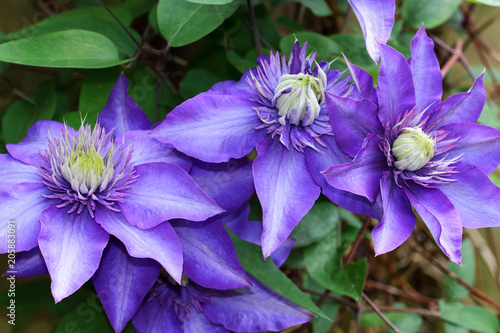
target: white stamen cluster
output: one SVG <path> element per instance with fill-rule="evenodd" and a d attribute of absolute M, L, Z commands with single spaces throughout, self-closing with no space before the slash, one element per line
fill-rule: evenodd
<path fill-rule="evenodd" d="M 311 125 L 318 116 L 320 111 L 321 105 L 325 97 L 326 75 L 322 69 L 318 67 L 318 77 L 303 73 L 295 74 L 286 74 L 280 77 L 278 84 L 275 90 L 272 102 L 278 108 L 279 120 L 280 124 L 285 125 L 287 119 L 290 124 L 306 126 Z"/>
<path fill-rule="evenodd" d="M 435 150 L 435 140 L 425 133 L 424 133 L 420 127 L 406 127 L 398 137 L 394 141 L 391 150 L 392 154 L 396 160 L 394 164 L 398 170 L 405 171 L 416 171 L 422 168 L 433 158 Z"/>

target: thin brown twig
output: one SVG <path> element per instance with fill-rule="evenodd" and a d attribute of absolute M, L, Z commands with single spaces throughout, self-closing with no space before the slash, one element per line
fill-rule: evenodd
<path fill-rule="evenodd" d="M 346 13 L 341 29 L 340 28 L 340 33 L 345 33 L 346 29 L 347 29 L 350 18 L 352 14 L 352 7 L 349 6 Z"/>
<path fill-rule="evenodd" d="M 401 333 L 401 331 L 397 328 L 396 328 L 392 322 L 388 320 L 388 319 L 382 312 L 364 292 L 362 295 L 363 298 L 369 305 L 378 315 L 387 325 L 397 333 Z"/>
<path fill-rule="evenodd" d="M 257 25 L 256 21 L 255 12 L 253 6 L 252 0 L 247 0 L 247 3 L 250 13 L 252 28 L 252 29 L 254 36 L 256 47 L 256 48 L 258 55 L 262 55 L 262 50 L 260 36 Z"/>
<path fill-rule="evenodd" d="M 415 240 L 410 240 L 413 247 L 443 273 L 449 276 L 455 280 L 463 286 L 468 289 L 471 294 L 486 302 L 494 307 L 500 311 L 500 304 L 493 300 L 481 291 L 473 286 L 469 284 L 457 275 L 442 264 L 436 259 L 419 244 Z"/>
<path fill-rule="evenodd" d="M 420 294 L 413 294 L 401 289 L 372 280 L 368 279 L 364 282 L 366 287 L 382 291 L 386 293 L 412 300 L 429 306 L 433 304 L 437 304 L 437 300 L 428 297 Z"/>
<path fill-rule="evenodd" d="M 93 0 L 94 2 L 108 11 L 108 12 L 117 22 L 124 30 L 127 34 L 133 41 L 137 46 L 140 50 L 142 47 L 142 46 L 135 38 L 130 32 L 128 29 L 119 19 L 111 10 L 106 4 L 99 0 Z"/>
<path fill-rule="evenodd" d="M 476 75 L 475 75 L 471 65 L 468 62 L 463 53 L 464 52 L 461 52 L 460 57 L 460 62 L 471 77 L 474 81 L 476 79 Z M 453 54 L 456 50 L 449 46 L 441 40 L 441 39 L 434 35 L 431 35 L 431 37 L 435 43 L 449 53 Z M 465 46 L 463 46 L 463 49 L 465 49 Z"/>
<path fill-rule="evenodd" d="M 442 77 L 445 77 L 448 72 L 455 63 L 461 58 L 462 54 L 463 40 L 459 38 L 458 37 L 456 44 L 456 46 L 447 62 L 445 64 L 441 69 Z"/>
<path fill-rule="evenodd" d="M 393 312 L 412 313 L 419 314 L 419 315 L 431 317 L 439 317 L 441 312 L 437 311 L 424 309 L 416 308 L 404 308 L 398 307 L 384 306 L 380 306 L 377 308 L 381 311 L 386 312 Z M 363 311 L 365 312 L 373 309 L 370 306 L 369 309 L 363 306 Z"/>
<path fill-rule="evenodd" d="M 371 221 L 371 217 L 366 217 L 365 221 L 356 238 L 349 253 L 345 259 L 343 263 L 345 265 L 349 263 L 353 259 L 365 232 L 367 229 Z M 316 304 L 318 308 L 330 297 L 331 291 L 326 289 Z M 300 333 L 304 331 L 307 324 L 303 324 L 297 329 L 295 333 Z"/>

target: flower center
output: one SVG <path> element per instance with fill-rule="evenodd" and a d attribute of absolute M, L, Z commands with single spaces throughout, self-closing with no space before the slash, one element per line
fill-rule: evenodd
<path fill-rule="evenodd" d="M 74 191 L 83 195 L 90 195 L 98 191 L 104 190 L 112 179 L 114 170 L 112 161 L 113 145 L 103 157 L 101 151 L 101 144 L 97 147 L 92 135 L 80 132 L 78 140 L 73 146 L 68 142 L 65 143 L 66 150 L 61 159 L 61 173 L 63 177 L 71 186 Z"/>
<path fill-rule="evenodd" d="M 420 169 L 423 167 L 433 158 L 435 150 L 435 140 L 423 132 L 421 128 L 417 127 L 405 127 L 400 135 L 394 140 L 391 151 L 395 159 L 395 163 L 396 168 L 402 171 L 406 170 L 411 171 L 415 171 Z"/>
<path fill-rule="evenodd" d="M 274 96 L 272 102 L 277 107 L 279 116 L 279 121 L 281 125 L 285 125 L 288 118 L 288 123 L 296 125 L 300 124 L 304 126 L 311 125 L 318 116 L 320 111 L 320 106 L 323 101 L 325 96 L 326 75 L 320 68 L 318 72 L 320 77 L 315 77 L 309 74 L 302 73 L 296 74 L 286 74 L 281 76 L 274 92 Z"/>

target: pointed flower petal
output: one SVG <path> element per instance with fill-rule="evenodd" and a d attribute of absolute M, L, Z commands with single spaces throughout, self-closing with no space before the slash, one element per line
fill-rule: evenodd
<path fill-rule="evenodd" d="M 380 137 L 369 134 L 362 147 L 352 162 L 340 165 L 335 165 L 331 167 L 323 173 L 330 185 L 341 190 L 348 191 L 367 198 L 373 203 L 380 191 L 379 182 L 383 171 L 387 169 L 387 164 L 385 156 L 379 148 Z"/>
<path fill-rule="evenodd" d="M 231 331 L 244 332 L 280 331 L 292 326 L 304 323 L 309 321 L 313 318 L 313 314 L 292 303 L 277 295 L 265 287 L 256 280 L 252 278 L 252 281 L 256 286 L 226 291 L 211 297 L 211 301 L 203 304 L 203 310 L 206 316 L 213 322 L 217 324 L 221 324 Z"/>
<path fill-rule="evenodd" d="M 12 157 L 8 154 L 0 154 L 0 188 L 10 185 L 14 184 L 25 183 L 31 183 L 40 182 L 42 180 L 38 174 L 38 168 L 24 163 L 20 162 Z"/>
<path fill-rule="evenodd" d="M 105 208 L 98 206 L 95 213 L 96 221 L 109 233 L 113 235 L 122 241 L 130 255 L 137 258 L 147 258 L 154 259 L 162 265 L 177 283 L 181 283 L 183 261 L 181 244 L 172 226 L 167 222 L 161 224 L 151 229 L 143 230 L 131 225 L 121 213 L 111 211 Z"/>
<path fill-rule="evenodd" d="M 47 139 L 49 136 L 54 137 L 58 137 L 66 131 L 71 136 L 77 131 L 59 122 L 48 120 L 41 120 L 34 123 L 28 131 L 27 135 L 20 143 L 14 144 L 7 144 L 6 147 L 9 153 L 16 159 L 24 163 L 39 167 L 43 160 L 41 153 L 45 153 L 47 146 Z"/>
<path fill-rule="evenodd" d="M 121 332 L 129 321 L 138 310 L 144 298 L 156 281 L 160 273 L 161 266 L 156 261 L 149 259 L 142 259 L 131 257 L 127 252 L 124 246 L 120 242 L 113 238 L 109 243 L 103 254 L 100 266 L 93 277 L 94 286 L 109 319 L 116 332 Z"/>
<path fill-rule="evenodd" d="M 202 223 L 198 223 L 180 220 L 172 221 L 172 225 L 179 238 L 182 246 L 184 258 L 184 268 L 183 272 L 195 282 L 203 287 L 215 289 L 229 289 L 242 287 L 251 285 L 249 278 L 239 263 L 235 248 L 229 235 L 220 219 L 214 218 Z"/>
<path fill-rule="evenodd" d="M 233 158 L 240 158 L 251 152 L 259 141 L 268 134 L 266 129 L 255 130 L 255 128 L 262 124 L 253 108 L 260 105 L 250 99 L 252 94 L 248 93 L 248 98 L 234 96 L 205 93 L 186 101 L 171 112 L 161 124 L 152 131 L 152 136 L 163 142 L 172 144 L 176 148 L 190 156 L 209 162 L 226 162 Z"/>
<path fill-rule="evenodd" d="M 192 163 L 191 159 L 182 153 L 174 149 L 172 145 L 159 142 L 159 141 L 147 135 L 148 131 L 129 131 L 114 140 L 120 144 L 124 141 L 126 146 L 129 145 L 133 148 L 133 152 L 131 155 L 130 163 L 136 166 L 139 165 L 149 163 L 161 162 L 174 164 L 180 167 L 187 172 L 190 171 Z"/>
<path fill-rule="evenodd" d="M 16 253 L 15 262 L 15 272 L 16 277 L 28 277 L 41 275 L 48 274 L 47 265 L 46 267 L 45 261 L 40 251 L 39 247 L 35 247 L 29 251 Z"/>
<path fill-rule="evenodd" d="M 307 167 L 304 154 L 294 149 L 287 150 L 278 139 L 264 138 L 257 147 L 258 155 L 254 162 L 253 169 L 257 194 L 263 207 L 263 217 L 264 229 L 262 237 L 262 243 L 263 253 L 266 258 L 285 241 L 293 229 L 311 208 L 320 194 L 320 188 L 311 176 Z"/>
<path fill-rule="evenodd" d="M 457 181 L 437 185 L 436 187 L 444 193 L 452 203 L 460 216 L 463 227 L 470 228 L 499 227 L 500 221 L 500 188 L 493 184 L 486 174 L 477 167 L 461 162 L 454 164 L 455 169 L 458 173 L 453 176 Z"/>
<path fill-rule="evenodd" d="M 156 298 L 151 299 L 153 300 L 145 301 L 133 319 L 132 324 L 137 333 L 163 333 L 167 332 L 172 333 L 184 333 L 181 322 L 171 306 L 167 306 L 167 304 L 161 304 Z"/>
<path fill-rule="evenodd" d="M 380 56 L 380 43 L 385 44 L 389 39 L 394 24 L 395 8 L 395 0 L 348 0 L 360 24 L 365 37 L 367 50 L 373 60 L 377 62 Z"/>
<path fill-rule="evenodd" d="M 164 163 L 150 163 L 140 165 L 135 167 L 138 177 L 137 181 L 126 191 L 129 195 L 124 202 L 119 204 L 123 214 L 131 224 L 142 229 L 149 229 L 167 220 L 175 218 L 182 218 L 194 221 L 202 221 L 223 211 L 213 200 L 206 195 L 186 172 L 176 165 Z"/>
<path fill-rule="evenodd" d="M 379 219 L 382 217 L 382 208 L 380 194 L 374 202 L 370 202 L 368 198 L 346 191 L 338 189 L 330 185 L 325 177 L 321 172 L 326 171 L 330 166 L 349 163 L 353 160 L 341 151 L 336 142 L 335 137 L 329 136 L 322 139 L 326 146 L 319 151 L 308 149 L 305 152 L 307 162 L 310 172 L 317 183 L 321 186 L 323 194 L 336 204 L 355 213 L 370 216 Z"/>
<path fill-rule="evenodd" d="M 437 243 L 446 255 L 454 262 L 460 264 L 461 262 L 461 255 L 460 250 L 462 243 L 462 227 L 459 215 L 450 201 L 440 190 L 431 188 L 425 188 L 419 185 L 413 184 L 405 191 L 411 203 L 428 227 Z"/>
<path fill-rule="evenodd" d="M 131 130 L 147 130 L 151 127 L 151 123 L 148 117 L 140 108 L 134 100 L 129 96 L 127 91 L 129 84 L 128 80 L 122 72 L 110 94 L 107 104 L 101 112 L 98 117 L 101 126 L 107 130 L 108 132 L 114 129 L 113 135 L 117 136 Z"/>
<path fill-rule="evenodd" d="M 390 172 L 385 172 L 380 182 L 381 192 L 384 210 L 384 215 L 381 221 L 374 229 L 372 233 L 376 256 L 392 251 L 409 238 L 414 228 L 416 219 L 413 213 L 411 205 L 403 190 L 396 185 Z"/>
<path fill-rule="evenodd" d="M 452 133 L 449 136 L 453 138 L 458 138 L 453 149 L 447 152 L 447 159 L 451 159 L 462 155 L 460 161 L 473 165 L 477 167 L 484 172 L 488 174 L 494 171 L 500 163 L 500 130 L 487 126 L 479 124 L 467 124 L 460 123 L 456 124 L 448 124 L 439 129 Z"/>
<path fill-rule="evenodd" d="M 356 100 L 346 97 L 341 97 L 327 94 L 326 101 L 330 118 L 330 123 L 335 134 L 335 138 L 340 148 L 351 156 L 355 156 L 361 148 L 364 141 L 369 133 L 377 134 L 383 131 L 377 116 L 378 107 L 367 99 Z"/>
<path fill-rule="evenodd" d="M 0 226 L 0 253 L 8 253 L 8 237 L 10 228 L 15 228 L 15 250 L 18 252 L 30 250 L 38 245 L 38 237 L 40 230 L 40 225 L 39 218 L 40 214 L 52 204 L 52 201 L 43 197 L 43 195 L 47 195 L 51 193 L 43 183 L 24 183 L 20 184 L 16 184 L 4 187 L 0 189 Z"/>
<path fill-rule="evenodd" d="M 483 74 L 481 74 L 475 81 L 469 92 L 459 93 L 451 96 L 436 106 L 429 116 L 427 124 L 431 124 L 435 122 L 439 121 L 438 128 L 447 124 L 454 123 L 475 123 L 479 117 L 485 102 L 485 93 L 483 79 Z"/>
<path fill-rule="evenodd" d="M 66 209 L 58 208 L 54 205 L 44 211 L 40 216 L 41 228 L 39 238 L 39 245 L 52 280 L 51 288 L 55 301 L 58 302 L 76 291 L 93 276 L 99 265 L 103 251 L 109 241 L 109 234 L 96 223 L 85 208 L 80 214 L 68 214 Z"/>
<path fill-rule="evenodd" d="M 415 97 L 415 90 L 412 79 L 412 74 L 410 68 L 404 56 L 390 46 L 381 45 L 382 54 L 378 82 L 377 94 L 379 105 L 379 118 L 383 127 L 390 123 L 395 126 L 398 116 L 414 108 L 416 104 Z"/>
<path fill-rule="evenodd" d="M 205 193 L 217 203 L 220 207 L 229 212 L 237 209 L 246 202 L 255 191 L 252 172 L 252 161 L 246 157 L 238 160 L 233 159 L 225 163 L 208 163 L 200 161 L 195 161 L 192 168 L 190 175 Z"/>
<path fill-rule="evenodd" d="M 440 102 L 442 97 L 442 76 L 439 63 L 434 50 L 434 42 L 427 35 L 423 25 L 417 32 L 411 42 L 411 53 L 410 66 L 415 89 L 416 107 L 425 109 L 431 105 L 431 109 Z"/>

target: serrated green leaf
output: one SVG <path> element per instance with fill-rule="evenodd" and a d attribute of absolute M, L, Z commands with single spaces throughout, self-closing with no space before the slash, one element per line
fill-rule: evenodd
<path fill-rule="evenodd" d="M 174 47 L 186 45 L 195 41 L 206 35 L 218 27 L 224 20 L 235 12 L 239 4 L 238 0 L 224 5 L 208 5 L 189 2 L 185 0 L 160 0 L 157 9 L 159 29 L 167 41 Z"/>
<path fill-rule="evenodd" d="M 424 23 L 426 28 L 427 29 L 432 29 L 444 23 L 450 19 L 455 11 L 457 10 L 462 0 L 442 0 L 438 1 L 432 0 L 420 0 L 418 1 L 403 1 L 402 10 L 403 17 L 407 25 L 413 28 L 420 28 Z"/>
<path fill-rule="evenodd" d="M 129 61 L 119 59 L 118 51 L 113 42 L 103 35 L 94 32 L 82 30 L 66 30 L 22 39 L 5 43 L 0 45 L 0 60 L 17 64 L 47 67 L 72 68 L 102 68 L 115 66 Z"/>
<path fill-rule="evenodd" d="M 483 333 L 498 333 L 500 326 L 498 318 L 489 310 L 483 307 L 475 305 L 465 305 L 456 302 L 452 303 L 447 303 L 443 300 L 439 300 L 440 317 L 444 320 L 456 325 Z"/>
<path fill-rule="evenodd" d="M 96 32 L 109 38 L 116 46 L 119 51 L 127 55 L 132 55 L 137 51 L 138 47 L 122 27 L 105 8 L 101 7 L 91 6 L 67 11 L 48 18 L 38 23 L 19 30 L 8 35 L 9 39 L 18 39 L 37 36 L 49 33 L 57 32 L 66 30 L 77 29 Z M 122 7 L 110 7 L 114 14 L 126 27 L 132 22 L 133 18 L 132 14 L 126 9 Z M 139 43 L 141 38 L 137 32 L 129 28 L 129 31 Z"/>
<path fill-rule="evenodd" d="M 340 213 L 338 207 L 330 202 L 317 202 L 313 207 L 300 222 L 292 232 L 291 236 L 296 239 L 294 247 L 304 247 L 312 244 L 330 234 L 334 228 L 338 227 L 339 215 Z"/>
<path fill-rule="evenodd" d="M 247 272 L 276 293 L 281 296 L 298 305 L 327 320 L 332 321 L 332 319 L 316 306 L 305 293 L 304 293 L 281 271 L 276 267 L 271 258 L 264 260 L 262 254 L 261 248 L 259 246 L 246 242 L 242 240 L 230 230 L 228 229 L 236 249 L 240 263 Z"/>
<path fill-rule="evenodd" d="M 475 279 L 475 262 L 474 247 L 469 239 L 464 239 L 461 250 L 462 254 L 462 266 L 452 262 L 448 263 L 448 268 L 469 284 L 473 286 Z M 469 294 L 469 290 L 453 279 L 446 274 L 444 282 L 445 284 L 445 292 L 447 296 L 450 300 L 457 301 L 461 300 Z"/>
<path fill-rule="evenodd" d="M 474 3 L 482 4 L 490 6 L 500 7 L 500 0 L 465 0 Z"/>

